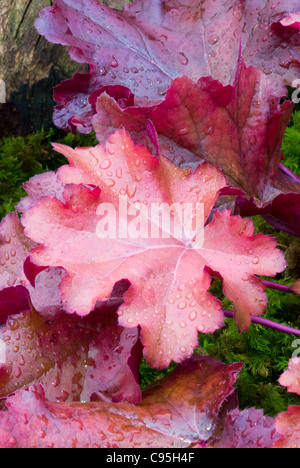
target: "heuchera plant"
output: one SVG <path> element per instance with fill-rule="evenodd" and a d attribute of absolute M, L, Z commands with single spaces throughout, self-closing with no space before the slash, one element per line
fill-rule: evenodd
<path fill-rule="evenodd" d="M 69 161 L 57 171 L 35 176 L 23 185 L 28 195 L 0 223 L 0 344 L 0 394 L 3 404 L 0 413 L 0 447 L 85 447 L 263 448 L 300 446 L 300 407 L 293 406 L 273 419 L 257 408 L 239 409 L 234 384 L 243 364 L 225 364 L 213 358 L 192 354 L 198 345 L 198 332 L 211 333 L 223 326 L 225 316 L 233 316 L 239 330 L 246 332 L 253 320 L 300 336 L 300 332 L 263 319 L 267 303 L 266 287 L 277 287 L 299 295 L 299 280 L 291 288 L 258 278 L 273 277 L 286 268 L 286 262 L 273 237 L 255 233 L 251 216 L 260 213 L 272 226 L 300 236 L 300 186 L 298 177 L 282 165 L 281 141 L 295 104 L 287 99 L 287 89 L 300 74 L 299 1 L 220 1 L 138 0 L 116 13 L 95 0 L 55 0 L 55 5 L 44 9 L 35 23 L 38 31 L 50 41 L 69 46 L 72 59 L 90 64 L 90 73 L 76 75 L 55 88 L 54 124 L 68 131 L 88 133 L 95 130 L 99 144 L 95 147 L 74 149 L 56 143 L 53 147 Z M 169 375 L 140 391 L 139 368 L 143 355 L 149 366 L 164 370 L 172 361 L 178 364 Z M 300 358 L 293 358 L 279 383 L 299 395 Z M 209 292 L 212 274 L 222 279 L 224 295 L 233 302 L 233 312 L 222 310 L 220 301 Z M 148 206 L 173 206 L 171 223 L 163 223 Z M 186 219 L 179 215 L 181 206 L 193 206 Z"/>

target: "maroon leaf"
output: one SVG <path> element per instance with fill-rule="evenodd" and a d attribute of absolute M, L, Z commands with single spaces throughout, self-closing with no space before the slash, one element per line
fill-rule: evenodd
<path fill-rule="evenodd" d="M 109 301 L 97 306 L 94 312 L 84 319 L 63 312 L 52 320 L 46 320 L 34 311 L 26 311 L 7 319 L 6 326 L 1 328 L 0 333 L 1 342 L 5 343 L 5 372 L 0 377 L 0 397 L 8 395 L 20 388 L 37 383 L 43 384 L 47 398 L 53 401 L 91 401 L 95 395 L 102 398 L 120 401 L 126 400 L 137 404 L 141 399 L 140 389 L 137 382 L 137 373 L 140 363 L 142 352 L 137 329 L 124 330 L 116 325 L 116 311 L 122 300 L 117 301 Z M 113 342 L 108 339 L 113 337 Z"/>
<path fill-rule="evenodd" d="M 140 131 L 144 129 L 148 118 L 152 121 L 158 133 L 167 137 L 191 152 L 223 170 L 229 184 L 241 189 L 247 194 L 254 197 L 257 204 L 266 204 L 282 192 L 300 191 L 300 184 L 280 175 L 279 165 L 282 158 L 281 145 L 283 135 L 292 114 L 293 104 L 287 101 L 280 106 L 264 74 L 253 67 L 247 67 L 242 60 L 233 85 L 224 86 L 211 78 L 202 78 L 195 82 L 185 77 L 178 78 L 172 82 L 164 101 L 157 105 L 146 107 L 130 107 L 122 109 L 104 93 L 98 98 L 97 113 L 93 119 L 94 128 L 99 136 L 109 127 L 123 125 L 128 131 Z"/>
<path fill-rule="evenodd" d="M 88 359 L 89 367 L 86 372 L 83 389 L 81 395 L 81 401 L 101 401 L 103 394 L 107 394 L 114 402 L 127 401 L 133 403 L 141 401 L 141 391 L 138 382 L 138 370 L 142 354 L 142 348 L 139 339 L 139 332 L 137 328 L 133 329 L 125 329 L 114 322 L 110 327 L 103 330 L 91 344 L 89 348 Z"/>
<path fill-rule="evenodd" d="M 112 448 L 165 447 L 188 447 L 211 436 L 217 423 L 221 405 L 234 390 L 233 385 L 242 364 L 227 365 L 208 357 L 195 356 L 174 370 L 166 379 L 157 382 L 144 391 L 142 403 L 134 406 L 128 403 L 53 403 L 46 400 L 40 388 L 35 387 L 28 391 L 20 391 L 6 401 L 7 411 L 0 412 L 0 447 L 95 447 Z"/>
<path fill-rule="evenodd" d="M 279 230 L 283 230 L 295 236 L 300 237 L 300 193 L 287 193 L 285 194 L 281 194 L 277 196 L 268 204 L 264 207 L 259 209 L 252 199 L 249 200 L 244 197 L 238 196 L 236 202 L 237 212 L 243 216 L 248 216 L 261 215 L 272 226 Z"/>
<path fill-rule="evenodd" d="M 92 110 L 87 100 L 91 92 L 111 84 L 127 86 L 142 100 L 161 100 L 174 78 L 185 75 L 195 81 L 202 76 L 211 76 L 226 85 L 234 79 L 239 54 L 242 53 L 247 65 L 255 65 L 267 75 L 277 98 L 286 95 L 285 85 L 291 85 L 299 69 L 299 40 L 297 15 L 288 16 L 299 11 L 298 0 L 281 0 L 275 3 L 270 0 L 262 4 L 258 0 L 244 1 L 216 2 L 193 0 L 185 4 L 172 0 L 162 2 L 139 0 L 125 7 L 122 12 L 113 11 L 95 0 L 83 2 L 79 0 L 56 0 L 54 7 L 48 7 L 42 11 L 36 25 L 38 32 L 52 42 L 70 46 L 70 55 L 76 61 L 89 63 L 91 67 L 90 74 L 76 75 L 73 80 L 61 85 L 56 91 L 56 96 L 61 104 L 55 114 L 55 124 L 66 129 L 70 123 L 85 133 L 89 127 Z"/>
<path fill-rule="evenodd" d="M 30 307 L 29 296 L 29 292 L 24 286 L 20 285 L 18 286 L 5 288 L 0 291 L 0 325 L 4 324 L 9 316 L 16 314 L 22 311 L 26 310 Z"/>

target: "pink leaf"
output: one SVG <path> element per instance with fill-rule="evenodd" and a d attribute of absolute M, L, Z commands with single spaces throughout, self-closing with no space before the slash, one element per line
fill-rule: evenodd
<path fill-rule="evenodd" d="M 157 382 L 144 391 L 142 402 L 138 405 L 105 402 L 97 403 L 54 403 L 46 400 L 40 387 L 35 387 L 28 391 L 20 391 L 6 401 L 7 411 L 0 412 L 0 439 L 1 447 L 65 447 L 74 447 L 89 448 L 93 447 L 112 448 L 134 448 L 165 447 L 181 448 L 188 447 L 202 440 L 207 440 L 212 434 L 217 423 L 221 405 L 234 390 L 233 385 L 241 368 L 240 364 L 227 365 L 208 357 L 195 356 L 180 366 L 165 379 Z"/>
<path fill-rule="evenodd" d="M 19 220 L 17 213 L 10 213 L 4 218 L 3 218 L 0 224 L 0 269 L 1 273 L 0 278 L 0 289 L 20 285 L 26 285 L 27 281 L 23 269 L 23 264 L 30 251 L 36 244 L 29 239 L 24 234 L 24 230 Z"/>
<path fill-rule="evenodd" d="M 273 275 L 285 268 L 285 261 L 273 238 L 262 235 L 253 236 L 253 226 L 251 221 L 231 216 L 229 211 L 215 214 L 214 220 L 202 229 L 218 197 L 218 190 L 226 184 L 219 170 L 204 163 L 193 172 L 176 167 L 161 155 L 159 161 L 141 146 L 134 146 L 128 134 L 122 129 L 111 136 L 104 147 L 72 149 L 59 144 L 54 147 L 68 157 L 70 164 L 59 169 L 59 177 L 67 185 L 64 192 L 65 202 L 45 197 L 23 215 L 22 221 L 27 235 L 40 245 L 30 253 L 36 265 L 61 266 L 67 271 L 60 285 L 62 305 L 69 313 L 88 314 L 98 301 L 106 299 L 117 281 L 127 279 L 131 284 L 118 311 L 120 325 L 131 328 L 141 326 L 145 357 L 152 367 L 166 367 L 172 360 L 179 362 L 190 356 L 198 341 L 197 332 L 213 332 L 222 325 L 224 320 L 219 301 L 208 292 L 211 280 L 206 268 L 218 272 L 223 279 L 225 292 L 235 305 L 235 314 L 240 330 L 246 330 L 250 324 L 250 316 L 264 313 L 267 301 L 263 284 L 255 275 Z M 193 223 L 198 215 L 204 215 L 195 232 L 182 222 L 182 214 L 177 214 L 169 226 L 156 220 L 152 212 L 147 210 L 154 203 L 165 203 L 168 207 L 184 201 L 194 208 Z M 112 230 L 108 236 L 100 230 L 104 220 Z M 135 230 L 136 224 L 141 223 L 139 235 Z M 129 211 L 123 214 L 124 200 Z M 124 236 L 124 225 L 128 228 Z"/>
<path fill-rule="evenodd" d="M 235 409 L 226 415 L 224 431 L 220 439 L 215 442 L 213 442 L 208 446 L 215 448 L 272 448 L 273 444 L 278 440 L 279 435 L 275 428 L 274 418 L 263 415 L 263 410 L 253 408 L 242 410 Z"/>
<path fill-rule="evenodd" d="M 29 196 L 24 198 L 20 201 L 16 207 L 17 211 L 23 212 L 25 211 L 35 204 L 36 201 L 43 196 L 55 197 L 62 200 L 63 185 L 57 177 L 57 175 L 53 172 L 48 172 L 40 174 L 34 176 L 24 183 L 23 187 Z"/>
<path fill-rule="evenodd" d="M 291 358 L 289 361 L 288 370 L 287 370 L 282 374 L 278 380 L 281 385 L 287 387 L 288 392 L 293 392 L 298 394 L 299 396 L 300 394 L 300 358 L 296 357 L 295 358 Z"/>
<path fill-rule="evenodd" d="M 113 11 L 95 0 L 57 0 L 54 7 L 48 7 L 42 10 L 36 24 L 38 32 L 52 42 L 70 46 L 70 55 L 75 61 L 90 63 L 90 74 L 76 76 L 66 85 L 62 84 L 56 91 L 60 104 L 56 113 L 56 124 L 64 128 L 73 125 L 85 133 L 89 127 L 92 113 L 88 103 L 88 98 L 92 91 L 111 84 L 127 86 L 142 100 L 161 100 L 174 78 L 185 75 L 195 81 L 202 76 L 211 76 L 227 86 L 234 78 L 240 52 L 248 65 L 255 65 L 265 73 L 278 98 L 286 94 L 285 85 L 291 85 L 299 69 L 299 48 L 298 19 L 299 4 L 297 0 L 281 0 L 275 3 L 269 1 L 262 4 L 257 0 L 250 3 L 229 1 L 225 4 L 219 0 L 214 2 L 193 0 L 184 5 L 168 0 L 163 2 L 139 0 L 125 7 L 122 12 Z M 80 92 L 78 82 L 84 82 Z"/>
<path fill-rule="evenodd" d="M 289 406 L 288 411 L 280 413 L 277 415 L 275 423 L 277 431 L 281 434 L 280 438 L 275 444 L 275 448 L 299 448 L 300 446 L 299 440 L 300 440 L 300 406 Z M 287 387 L 287 392 L 294 392 L 300 395 L 300 358 L 296 357 L 289 360 L 288 369 L 282 374 L 278 380 L 281 385 Z"/>
<path fill-rule="evenodd" d="M 300 448 L 300 406 L 289 406 L 288 411 L 280 413 L 276 418 L 276 422 L 275 423 L 277 431 L 281 434 L 281 436 L 274 445 L 274 448 Z"/>
<path fill-rule="evenodd" d="M 24 234 L 24 229 L 16 213 L 9 213 L 2 221 L 0 225 L 0 260 L 2 273 L 0 276 L 0 295 L 3 301 L 9 301 L 6 306 L 2 303 L 4 316 L 19 312 L 28 309 L 28 296 L 22 288 L 27 289 L 30 295 L 31 301 L 34 306 L 37 310 L 45 315 L 55 315 L 61 308 L 61 304 L 58 286 L 62 278 L 64 273 L 61 268 L 47 268 L 47 266 L 39 267 L 29 262 L 29 255 L 31 250 L 36 244 L 29 239 Z M 40 184 L 34 185 L 40 180 L 40 176 L 36 176 L 25 185 L 27 190 L 31 195 L 22 200 L 19 205 L 25 210 L 35 203 L 39 196 L 45 195 L 49 193 L 49 188 L 47 181 L 52 178 L 52 172 L 47 176 L 42 173 L 42 179 L 46 183 L 43 186 L 43 192 L 33 190 L 33 186 L 41 188 Z M 7 292 L 12 290 L 14 286 L 14 292 L 9 299 Z M 54 192 L 50 191 L 54 195 L 60 196 L 58 191 Z M 9 313 L 8 307 L 10 307 L 11 312 Z M 4 307 L 6 311 L 4 314 Z"/>

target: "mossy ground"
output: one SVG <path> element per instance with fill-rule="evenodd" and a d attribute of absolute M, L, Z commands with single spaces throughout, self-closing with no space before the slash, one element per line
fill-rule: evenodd
<path fill-rule="evenodd" d="M 195 352 L 216 357 L 227 363 L 238 362 L 245 363 L 236 384 L 241 408 L 254 406 L 258 408 L 263 408 L 268 415 L 274 415 L 281 411 L 286 410 L 289 404 L 300 404 L 300 397 L 289 393 L 276 381 L 287 366 L 288 362 L 296 348 L 300 348 L 295 336 L 284 334 L 253 323 L 247 333 L 239 333 L 233 319 L 226 319 L 224 327 L 213 334 L 199 334 L 199 347 Z M 60 142 L 73 147 L 84 146 L 92 146 L 97 143 L 94 134 L 86 135 L 68 135 L 52 129 L 21 138 L 8 137 L 0 140 L 0 219 L 10 212 L 25 194 L 22 184 L 35 174 L 56 169 L 67 161 L 63 157 L 52 150 L 51 142 Z M 263 232 L 277 238 L 278 247 L 285 252 L 290 267 L 282 274 L 277 276 L 275 280 L 285 284 L 292 284 L 299 275 L 300 244 L 299 239 L 271 227 L 259 216 L 255 216 L 254 221 L 257 232 Z M 269 301 L 265 317 L 300 329 L 300 305 L 299 296 L 268 289 L 267 292 Z M 285 158 L 284 163 L 300 177 L 300 111 L 297 110 L 285 134 L 282 147 Z M 140 369 L 140 382 L 142 389 L 155 379 L 162 377 L 172 370 L 176 364 L 172 363 L 167 370 L 161 371 L 149 368 L 143 359 Z M 210 291 L 221 300 L 223 308 L 230 309 L 233 305 L 223 296 L 221 281 L 214 277 Z"/>

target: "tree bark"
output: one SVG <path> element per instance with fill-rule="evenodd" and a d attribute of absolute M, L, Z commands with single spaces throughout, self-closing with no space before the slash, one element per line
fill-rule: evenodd
<path fill-rule="evenodd" d="M 68 54 L 68 48 L 48 42 L 38 34 L 34 26 L 34 22 L 43 8 L 53 4 L 53 0 L 1 0 L 0 11 L 0 79 L 5 83 L 6 91 L 6 103 L 0 104 L 1 117 L 0 122 L 0 136 L 13 135 L 24 135 L 44 128 L 48 128 L 52 125 L 53 97 L 53 87 L 63 79 L 71 78 L 76 71 L 87 71 L 87 65 L 81 65 L 71 60 Z M 133 0 L 103 0 L 103 3 L 113 8 L 121 9 L 125 3 L 128 3 Z"/>

